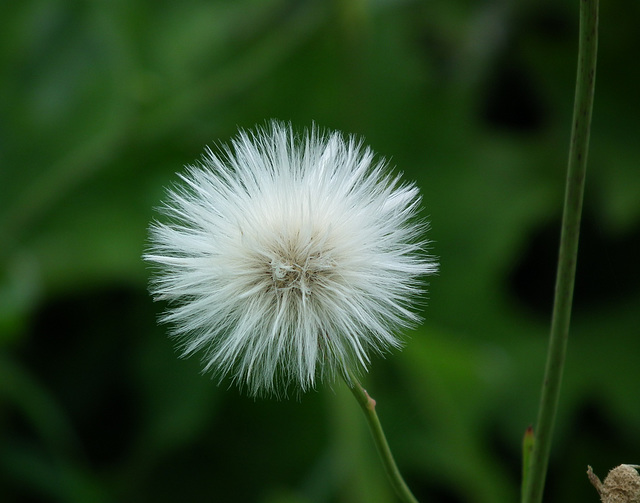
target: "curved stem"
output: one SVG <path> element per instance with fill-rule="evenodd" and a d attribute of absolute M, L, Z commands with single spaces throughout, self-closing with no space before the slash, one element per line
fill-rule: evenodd
<path fill-rule="evenodd" d="M 363 411 L 367 420 L 373 439 L 391 484 L 400 500 L 406 503 L 419 503 L 405 482 L 396 464 L 375 409 L 376 401 L 372 399 L 354 375 L 350 374 L 348 378 L 344 376 L 345 381 L 352 392 Z"/>
<path fill-rule="evenodd" d="M 524 482 L 523 503 L 540 503 L 542 498 L 553 430 L 558 404 L 569 330 L 578 246 L 579 234 L 593 103 L 597 55 L 598 0 L 580 0 L 580 26 L 577 73 L 571 142 L 569 156 L 557 275 L 548 354 L 535 434 L 535 441 L 530 461 L 531 465 Z"/>

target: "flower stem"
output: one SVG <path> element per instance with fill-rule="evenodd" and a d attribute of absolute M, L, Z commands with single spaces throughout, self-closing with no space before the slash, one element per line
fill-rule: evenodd
<path fill-rule="evenodd" d="M 547 360 L 535 435 L 536 439 L 530 461 L 531 466 L 524 482 L 523 503 L 540 503 L 542 498 L 553 430 L 558 404 L 569 330 L 578 246 L 581 214 L 584 189 L 597 60 L 598 0 L 580 0 L 580 25 L 577 73 L 571 141 L 569 153 L 567 177 L 554 303 Z"/>
<path fill-rule="evenodd" d="M 367 420 L 375 444 L 389 479 L 397 495 L 402 502 L 409 503 L 419 503 L 405 482 L 396 464 L 375 409 L 376 401 L 372 399 L 354 375 L 350 374 L 348 378 L 345 375 L 345 380 L 363 411 Z"/>

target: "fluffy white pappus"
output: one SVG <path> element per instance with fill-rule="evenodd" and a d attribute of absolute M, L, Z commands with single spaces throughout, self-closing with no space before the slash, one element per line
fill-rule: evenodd
<path fill-rule="evenodd" d="M 437 262 L 426 253 L 425 223 L 417 219 L 420 197 L 418 189 L 390 173 L 385 160 L 375 160 L 372 151 L 356 139 L 336 132 L 320 133 L 315 127 L 296 136 L 289 125 L 273 121 L 267 127 L 241 132 L 219 155 L 208 149 L 199 164 L 189 166 L 180 183 L 170 190 L 163 210 L 168 222 L 153 222 L 150 228 L 150 246 L 143 258 L 157 267 L 150 288 L 156 299 L 167 300 L 169 308 L 161 320 L 170 324 L 185 356 L 202 351 L 206 371 L 212 371 L 221 378 L 228 377 L 252 395 L 285 394 L 293 386 L 300 392 L 313 387 L 318 379 L 367 370 L 371 355 L 402 346 L 396 331 L 419 321 L 411 306 L 423 292 L 423 277 L 437 271 Z"/>

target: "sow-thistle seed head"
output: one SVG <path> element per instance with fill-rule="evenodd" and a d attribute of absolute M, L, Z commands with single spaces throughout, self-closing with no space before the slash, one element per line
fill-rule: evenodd
<path fill-rule="evenodd" d="M 301 392 L 313 387 L 317 379 L 366 370 L 371 355 L 401 346 L 396 330 L 413 325 L 418 319 L 411 306 L 422 293 L 422 279 L 437 270 L 437 264 L 426 252 L 425 223 L 416 219 L 420 201 L 418 189 L 390 173 L 384 160 L 375 160 L 372 152 L 355 139 L 336 132 L 323 133 L 314 128 L 297 136 L 288 125 L 273 121 L 264 129 L 241 133 L 219 154 L 207 149 L 201 161 L 179 176 L 182 181 L 170 190 L 162 210 L 167 220 L 150 224 L 150 246 L 143 258 L 157 267 L 150 288 L 156 299 L 168 300 L 168 310 L 161 320 L 170 324 L 185 356 L 202 352 L 206 371 L 212 371 L 221 378 L 228 376 L 252 395 L 285 394 L 292 385 Z"/>

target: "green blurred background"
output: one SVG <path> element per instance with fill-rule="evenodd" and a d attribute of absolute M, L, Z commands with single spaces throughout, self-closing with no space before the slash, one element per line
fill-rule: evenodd
<path fill-rule="evenodd" d="M 312 123 L 362 136 L 371 147 L 420 185 L 441 272 L 431 282 L 424 324 L 408 335 L 405 350 L 375 361 L 366 379 L 400 466 L 417 497 L 424 502 L 510 503 L 519 497 L 520 443 L 525 428 L 535 420 L 545 355 L 572 106 L 579 1 L 359 0 L 113 1 L 6 0 L 0 4 L 0 492 L 1 502 L 252 502 L 265 503 L 394 502 L 357 405 L 342 384 L 325 385 L 295 401 L 254 400 L 201 374 L 198 359 L 182 360 L 156 320 L 164 306 L 152 302 L 146 290 L 149 272 L 141 260 L 149 223 L 176 171 L 199 156 L 205 145 L 228 141 L 236 132 L 275 117 L 305 128 Z M 622 0 L 602 4 L 600 58 L 573 327 L 548 482 L 546 502 L 599 501 L 585 474 L 587 463 L 601 476 L 618 463 L 640 463 L 640 109 L 639 2 Z"/>

